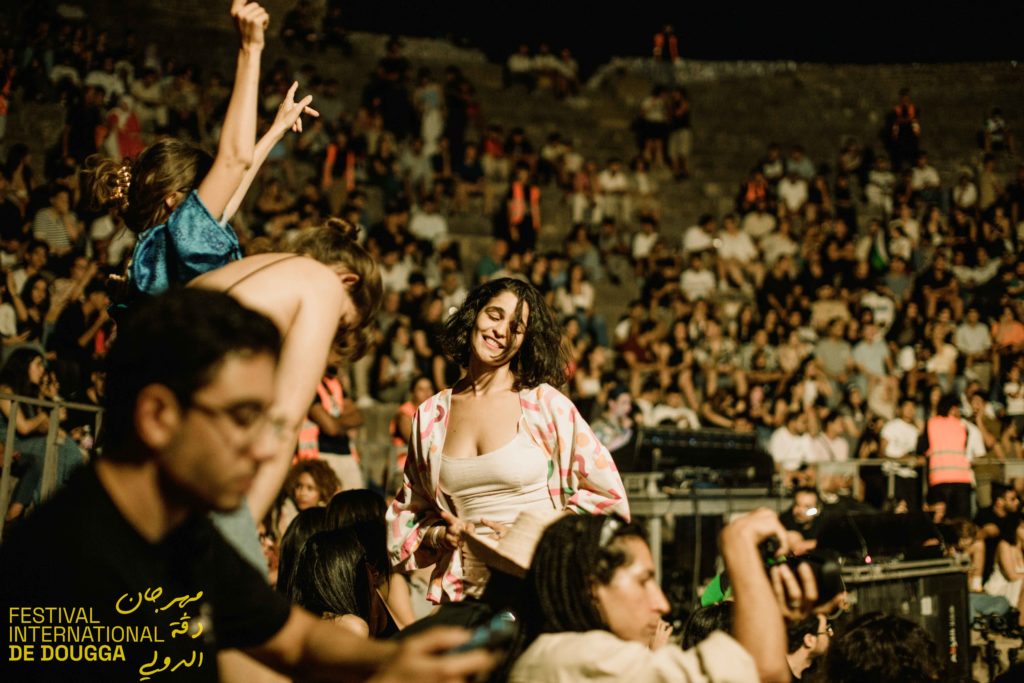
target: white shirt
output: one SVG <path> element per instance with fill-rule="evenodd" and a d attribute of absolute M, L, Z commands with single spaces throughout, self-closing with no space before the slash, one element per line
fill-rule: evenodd
<path fill-rule="evenodd" d="M 610 193 L 626 193 L 629 189 L 629 181 L 627 176 L 621 172 L 613 172 L 609 169 L 605 169 L 598 174 L 598 187 L 601 192 Z"/>
<path fill-rule="evenodd" d="M 758 252 L 756 247 L 750 237 L 745 232 L 738 232 L 731 234 L 723 230 L 719 235 L 720 240 L 719 255 L 722 258 L 732 259 L 744 263 L 756 260 L 758 256 Z"/>
<path fill-rule="evenodd" d="M 884 425 L 880 435 L 886 442 L 885 456 L 895 458 L 903 457 L 915 453 L 917 449 L 918 441 L 920 437 L 920 431 L 913 423 L 908 423 L 901 419 L 897 418 L 889 421 Z"/>
<path fill-rule="evenodd" d="M 706 268 L 699 271 L 688 269 L 683 272 L 680 278 L 680 288 L 689 301 L 694 301 L 701 299 L 706 299 L 714 292 L 716 284 L 716 279 L 714 274 Z"/>
<path fill-rule="evenodd" d="M 931 166 L 926 166 L 922 168 L 916 166 L 912 169 L 911 180 L 911 186 L 913 190 L 920 190 L 929 187 L 938 187 L 940 184 L 940 178 L 935 168 Z"/>
<path fill-rule="evenodd" d="M 992 342 L 988 327 L 980 322 L 976 325 L 970 325 L 965 322 L 957 327 L 955 337 L 955 345 L 960 352 L 967 354 L 975 354 L 985 352 L 991 348 Z"/>
<path fill-rule="evenodd" d="M 642 259 L 648 257 L 657 242 L 659 238 L 659 234 L 655 232 L 650 233 L 640 232 L 634 236 L 632 248 L 632 256 L 636 259 Z"/>
<path fill-rule="evenodd" d="M 745 216 L 741 223 L 741 230 L 755 240 L 760 240 L 774 231 L 777 223 L 776 218 L 771 214 L 767 212 L 752 211 Z"/>
<path fill-rule="evenodd" d="M 968 420 L 961 419 L 967 430 L 966 455 L 969 461 L 973 461 L 976 458 L 983 457 L 987 454 L 987 450 L 984 444 L 984 439 L 979 427 Z"/>
<path fill-rule="evenodd" d="M 400 261 L 389 269 L 385 265 L 381 264 L 380 269 L 381 275 L 381 279 L 384 291 L 404 292 L 408 287 L 408 278 L 412 269 L 405 262 Z"/>
<path fill-rule="evenodd" d="M 849 452 L 850 446 L 848 440 L 842 437 L 828 438 L 824 433 L 820 433 L 816 436 L 812 437 L 811 448 L 811 458 L 810 462 L 846 462 L 849 458 Z"/>
<path fill-rule="evenodd" d="M 682 246 L 684 253 L 698 252 L 709 249 L 713 246 L 713 239 L 700 225 L 695 225 L 688 228 L 684 233 Z"/>
<path fill-rule="evenodd" d="M 410 233 L 419 239 L 431 242 L 436 245 L 446 240 L 448 236 L 448 227 L 446 219 L 439 213 L 427 213 L 416 209 L 411 216 L 408 228 Z"/>
<path fill-rule="evenodd" d="M 769 441 L 768 450 L 775 462 L 781 466 L 783 470 L 797 470 L 803 463 L 811 462 L 812 454 L 812 440 L 809 434 L 796 435 L 790 432 L 787 427 L 781 426 L 774 431 Z"/>
<path fill-rule="evenodd" d="M 778 184 L 777 192 L 779 197 L 786 205 L 791 212 L 796 212 L 800 210 L 808 200 L 809 196 L 808 184 L 805 179 L 800 178 L 790 179 L 788 176 L 781 179 Z"/>

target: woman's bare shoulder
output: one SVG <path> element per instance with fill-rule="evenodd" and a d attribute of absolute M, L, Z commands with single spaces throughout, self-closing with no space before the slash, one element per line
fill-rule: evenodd
<path fill-rule="evenodd" d="M 266 253 L 249 256 L 199 276 L 190 282 L 189 286 L 219 290 L 223 291 L 236 285 L 245 284 L 241 281 L 263 281 L 271 279 L 278 281 L 287 281 L 295 285 L 306 283 L 319 283 L 323 280 L 336 277 L 329 267 L 309 257 L 285 253 Z"/>

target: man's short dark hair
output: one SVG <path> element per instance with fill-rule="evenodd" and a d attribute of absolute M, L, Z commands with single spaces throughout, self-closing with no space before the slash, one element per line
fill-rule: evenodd
<path fill-rule="evenodd" d="M 799 621 L 795 622 L 787 622 L 787 653 L 793 654 L 803 646 L 805 635 L 818 635 L 819 631 L 819 618 L 817 614 L 812 614 Z"/>
<path fill-rule="evenodd" d="M 796 496 L 803 493 L 807 493 L 812 494 L 818 497 L 819 495 L 817 488 L 812 486 L 798 486 L 793 491 L 793 499 L 795 500 Z"/>
<path fill-rule="evenodd" d="M 104 400 L 105 413 L 101 439 L 104 457 L 123 460 L 137 459 L 142 455 L 133 442 L 134 411 L 138 395 L 145 386 L 160 384 L 171 390 L 183 409 L 191 405 L 194 394 L 211 381 L 223 360 L 230 354 L 253 355 L 267 353 L 276 359 L 280 354 L 281 336 L 275 324 L 264 315 L 246 308 L 226 294 L 207 290 L 186 288 L 166 293 L 140 302 L 119 321 L 117 338 L 106 360 L 107 379 Z"/>
<path fill-rule="evenodd" d="M 832 683 L 853 683 L 863 681 L 878 683 L 925 683 L 942 680 L 942 663 L 937 654 L 934 640 L 921 626 L 901 617 L 872 611 L 855 619 L 843 633 L 832 640 L 826 662 L 826 679 Z"/>

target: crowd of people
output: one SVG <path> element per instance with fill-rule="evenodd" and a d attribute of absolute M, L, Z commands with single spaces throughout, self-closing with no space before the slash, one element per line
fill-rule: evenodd
<path fill-rule="evenodd" d="M 286 601 L 261 612 L 262 628 L 224 642 L 255 643 L 284 627 L 288 600 L 361 636 L 394 637 L 425 615 L 425 603 L 487 602 L 493 567 L 464 538 L 501 539 L 522 513 L 579 513 L 607 557 L 578 560 L 585 575 L 528 575 L 524 589 L 575 600 L 527 620 L 520 664 L 506 663 L 508 680 L 543 680 L 549 653 L 578 647 L 560 632 L 603 630 L 600 639 L 645 642 L 666 610 L 611 455 L 633 446 L 639 427 L 719 428 L 755 434 L 774 462 L 780 487 L 819 486 L 822 502 L 849 496 L 878 510 L 927 510 L 964 522 L 976 512 L 971 461 L 1024 456 L 1024 267 L 1020 263 L 1024 165 L 1009 179 L 999 169 L 1016 160 L 1013 137 L 998 108 L 985 121 L 978 166 L 943 179 L 929 160 L 927 117 L 903 90 L 876 142 L 847 141 L 830 160 L 812 160 L 800 144 L 769 146 L 740 183 L 732 213 L 702 216 L 694 226 L 661 226 L 661 184 L 694 175 L 689 93 L 670 78 L 643 100 L 634 158 L 589 159 L 578 149 L 583 131 L 554 131 L 537 146 L 524 129 L 490 118 L 472 82 L 451 65 L 439 77 L 405 57 L 401 38 L 390 38 L 353 111 L 342 108 L 340 83 L 310 63 L 259 64 L 265 17 L 243 1 L 242 49 L 234 80 L 158 50 L 131 32 L 116 37 L 83 17 L 26 14 L 26 26 L 0 52 L 0 121 L 23 102 L 59 102 L 66 117 L 62 136 L 41 158 L 0 132 L 4 161 L 0 180 L 0 331 L 4 342 L 0 389 L 16 395 L 105 406 L 111 401 L 105 360 L 120 327 L 150 297 L 184 283 L 226 292 L 274 321 L 284 339 L 242 350 L 279 356 L 283 379 L 269 390 L 276 416 L 227 413 L 235 427 L 295 429 L 298 448 L 280 446 L 253 477 L 242 515 L 263 529 L 241 553 L 275 580 Z M 1012 481 L 961 535 L 972 562 L 971 586 L 1020 607 L 1019 524 Z M 16 434 L 13 468 L 19 479 L 5 516 L 28 529 L 38 503 L 51 411 L 3 400 L 0 409 Z M 764 679 L 785 680 L 801 666 L 751 626 L 754 613 L 780 627 L 797 613 L 775 605 L 762 571 L 737 588 L 733 633 Z M 506 64 L 506 85 L 573 96 L 580 86 L 571 53 L 524 46 Z M 336 2 L 322 11 L 302 0 L 273 35 L 311 51 L 349 48 Z M 59 415 L 57 485 L 64 486 L 94 453 L 90 415 Z M 380 404 L 393 408 L 387 469 L 371 473 L 358 463 L 360 412 Z M 781 530 L 772 516 L 753 515 L 722 539 L 726 566 L 750 568 L 759 542 Z M 660 659 L 626 646 L 607 675 L 635 666 L 695 669 L 708 659 L 675 648 Z M 447 219 L 461 213 L 492 220 L 494 238 L 486 254 L 465 253 Z M 635 282 L 641 294 L 613 319 L 596 299 L 599 285 Z M 804 615 L 812 625 L 789 640 L 808 661 L 823 654 L 824 617 Z M 886 462 L 858 478 L 816 477 L 818 465 L 869 458 Z M 561 196 L 569 233 L 556 238 L 540 208 L 546 195 Z M 509 446 L 537 456 L 512 472 L 482 462 Z M 630 589 L 647 596 L 644 615 L 610 613 Z M 667 26 L 654 60 L 678 62 L 678 48 Z M 602 585 L 594 604 L 571 591 L 589 581 Z M 243 533 L 228 531 L 228 513 L 214 519 L 232 543 Z M 200 510 L 229 508 L 210 491 Z M 455 622 L 475 626 L 481 615 L 464 613 Z M 739 646 L 716 642 L 708 656 Z"/>

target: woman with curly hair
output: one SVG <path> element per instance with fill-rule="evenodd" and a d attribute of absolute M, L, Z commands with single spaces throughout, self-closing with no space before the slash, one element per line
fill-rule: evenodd
<path fill-rule="evenodd" d="M 565 511 L 580 514 L 618 514 L 628 519 L 629 512 L 623 485 L 612 459 L 570 400 L 554 387 L 567 381 L 568 356 L 556 318 L 534 286 L 505 277 L 474 288 L 461 308 L 446 321 L 441 342 L 447 357 L 466 371 L 458 382 L 420 405 L 413 419 L 410 446 L 403 485 L 388 513 L 389 552 L 393 563 L 401 572 L 435 564 L 427 599 L 437 604 L 479 596 L 490 574 L 482 562 L 459 543 L 462 531 L 475 527 L 478 534 L 489 535 L 512 523 L 522 510 Z"/>

